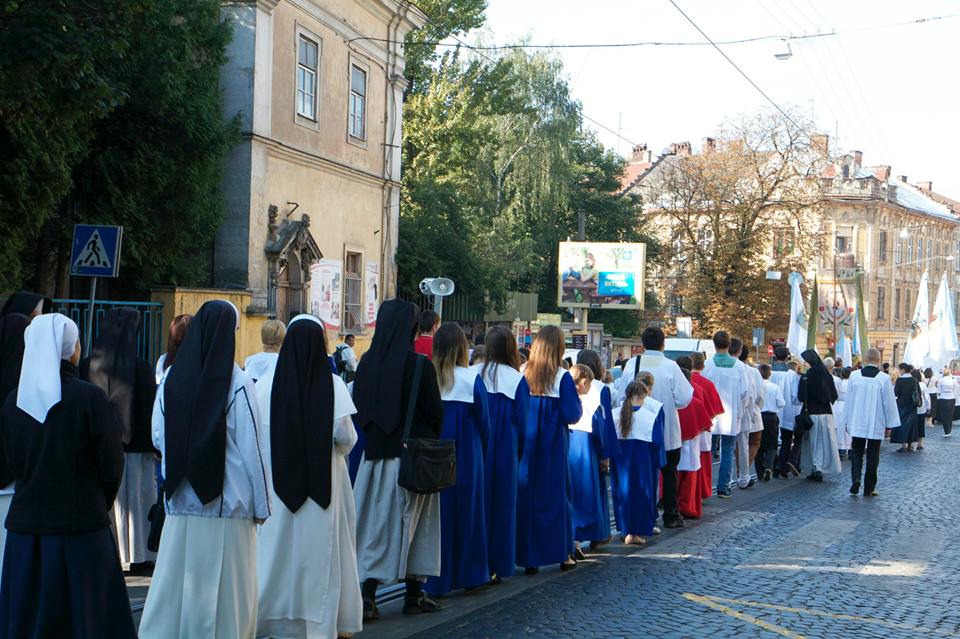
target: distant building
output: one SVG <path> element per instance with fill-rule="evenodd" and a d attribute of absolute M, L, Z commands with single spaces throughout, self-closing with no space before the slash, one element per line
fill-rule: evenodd
<path fill-rule="evenodd" d="M 403 92 L 405 88 L 403 41 L 408 32 L 424 25 L 427 17 L 408 0 L 248 0 L 223 2 L 221 15 L 233 23 L 234 33 L 221 74 L 225 116 L 239 115 L 242 139 L 228 157 L 222 188 L 227 211 L 213 248 L 212 265 L 214 286 L 249 291 L 248 315 L 274 315 L 286 320 L 301 312 L 317 314 L 331 330 L 362 334 L 374 321 L 378 302 L 395 294 Z"/>

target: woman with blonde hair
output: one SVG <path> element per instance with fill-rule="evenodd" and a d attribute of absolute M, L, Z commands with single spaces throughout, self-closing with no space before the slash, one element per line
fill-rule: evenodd
<path fill-rule="evenodd" d="M 462 329 L 456 323 L 446 323 L 439 328 L 433 337 L 433 362 L 436 368 L 443 407 L 442 439 L 451 439 L 456 441 L 456 485 L 440 491 L 441 547 L 441 575 L 427 578 L 425 590 L 432 595 L 443 595 L 455 589 L 476 587 L 487 583 L 490 577 L 488 564 L 484 490 L 484 452 L 488 439 L 489 425 L 485 387 L 477 368 L 468 367 L 468 342 Z"/>
<path fill-rule="evenodd" d="M 646 538 L 654 534 L 654 527 L 659 514 L 656 507 L 658 476 L 661 467 L 665 464 L 664 429 L 665 418 L 662 403 L 650 396 L 654 382 L 654 376 L 648 372 L 641 372 L 634 381 L 628 384 L 618 420 L 618 430 L 620 449 L 616 465 L 617 475 L 615 479 L 620 500 L 617 506 L 625 544 L 641 545 L 646 543 Z"/>
<path fill-rule="evenodd" d="M 576 566 L 571 556 L 574 547 L 572 514 L 570 506 L 570 475 L 567 461 L 569 436 L 568 425 L 579 421 L 582 415 L 581 403 L 573 378 L 561 365 L 565 346 L 563 331 L 555 326 L 547 326 L 538 331 L 523 373 L 530 388 L 530 399 L 524 444 L 518 475 L 517 564 L 525 567 L 527 575 L 536 573 L 539 566 L 558 563 L 564 571 Z"/>

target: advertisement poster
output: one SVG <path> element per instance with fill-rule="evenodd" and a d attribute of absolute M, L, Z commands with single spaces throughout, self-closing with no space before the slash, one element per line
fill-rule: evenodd
<path fill-rule="evenodd" d="M 365 288 L 366 322 L 366 326 L 372 328 L 376 327 L 376 319 L 379 303 L 379 293 L 380 281 L 379 264 L 375 262 L 367 262 L 365 272 Z"/>
<path fill-rule="evenodd" d="M 585 242 L 563 242 L 559 244 L 558 306 L 574 308 L 642 309 L 644 301 L 645 244 Z"/>
<path fill-rule="evenodd" d="M 322 320 L 327 330 L 338 330 L 341 323 L 342 285 L 342 264 L 340 260 L 322 259 L 312 265 L 311 270 L 310 305 L 310 313 Z"/>

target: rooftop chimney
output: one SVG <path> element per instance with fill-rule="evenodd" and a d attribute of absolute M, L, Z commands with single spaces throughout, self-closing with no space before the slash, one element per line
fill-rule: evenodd
<path fill-rule="evenodd" d="M 705 153 L 711 152 L 716 150 L 717 144 L 717 139 L 712 137 L 703 137 L 702 151 Z"/>
<path fill-rule="evenodd" d="M 918 182 L 916 186 L 924 193 L 932 193 L 932 181 L 925 181 L 923 182 Z"/>
<path fill-rule="evenodd" d="M 647 144 L 643 143 L 644 144 L 639 144 L 633 147 L 630 162 L 635 164 L 638 163 L 650 163 L 652 160 L 652 152 L 648 150 Z"/>
<path fill-rule="evenodd" d="M 671 144 L 669 148 L 670 153 L 674 155 L 681 156 L 690 156 L 692 153 L 692 149 L 691 145 L 689 141 L 685 141 Z"/>
<path fill-rule="evenodd" d="M 862 166 L 862 160 L 863 156 L 862 151 L 854 150 L 850 152 L 853 159 L 854 165 L 856 170 L 859 170 Z"/>
<path fill-rule="evenodd" d="M 891 166 L 887 165 L 882 165 L 874 168 L 874 173 L 877 179 L 882 182 L 885 182 L 889 180 L 892 171 Z"/>
<path fill-rule="evenodd" d="M 824 157 L 827 157 L 829 153 L 829 135 L 827 134 L 818 133 L 810 136 L 811 138 L 811 147 L 818 152 Z"/>

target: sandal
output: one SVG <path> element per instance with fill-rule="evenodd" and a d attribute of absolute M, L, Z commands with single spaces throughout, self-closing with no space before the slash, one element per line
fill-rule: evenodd
<path fill-rule="evenodd" d="M 627 545 L 646 545 L 646 540 L 643 536 L 628 534 L 623 541 Z"/>
<path fill-rule="evenodd" d="M 442 607 L 440 603 L 432 599 L 425 594 L 421 593 L 419 598 L 416 600 L 405 599 L 402 611 L 403 615 L 413 615 L 427 613 L 431 613 L 439 611 Z"/>
<path fill-rule="evenodd" d="M 363 613 L 362 617 L 364 621 L 373 621 L 380 618 L 378 607 L 376 606 L 375 601 L 368 598 L 363 598 Z"/>

